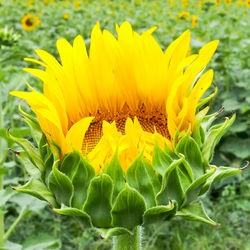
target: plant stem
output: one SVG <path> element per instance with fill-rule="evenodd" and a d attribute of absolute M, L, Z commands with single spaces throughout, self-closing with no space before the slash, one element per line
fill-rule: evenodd
<path fill-rule="evenodd" d="M 6 233 L 5 233 L 3 238 L 4 242 L 7 240 L 11 233 L 17 225 L 22 219 L 22 218 L 28 214 L 30 212 L 26 210 L 27 211 L 23 210 L 25 211 L 20 212 L 19 216 L 17 218 L 14 222 L 10 227 Z"/>
<path fill-rule="evenodd" d="M 142 228 L 139 226 L 138 226 L 133 229 L 133 235 L 128 234 L 124 234 L 116 236 L 113 237 L 113 240 L 114 250 L 141 250 L 141 234 Z"/>
<path fill-rule="evenodd" d="M 3 247 L 4 243 L 4 214 L 2 213 L 0 213 L 0 248 Z M 3 120 L 2 115 L 3 117 L 2 106 L 2 93 L 0 88 L 0 128 L 1 130 L 3 123 L 2 125 Z M 1 165 L 2 159 L 2 139 L 0 136 L 0 170 L 2 167 L 2 163 Z M 0 191 L 3 190 L 3 173 L 1 174 L 0 172 Z"/>

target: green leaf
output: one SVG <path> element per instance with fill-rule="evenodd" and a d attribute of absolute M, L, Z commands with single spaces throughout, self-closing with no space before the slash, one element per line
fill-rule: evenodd
<path fill-rule="evenodd" d="M 170 201 L 169 204 L 170 205 L 164 206 L 162 205 L 150 208 L 145 211 L 143 221 L 144 221 L 143 224 L 145 225 L 153 223 L 161 222 L 165 220 L 168 220 L 174 216 L 176 212 L 177 206 L 177 205 Z"/>
<path fill-rule="evenodd" d="M 80 155 L 80 160 L 76 170 L 73 176 L 72 177 L 72 183 L 74 187 L 74 192 L 73 196 L 71 200 L 71 206 L 81 209 L 83 209 L 82 208 L 87 196 L 87 191 L 91 180 L 95 175 L 95 171 L 93 167 Z"/>
<path fill-rule="evenodd" d="M 106 229 L 100 229 L 96 228 L 97 231 L 101 234 L 101 238 L 105 240 L 109 239 L 111 237 L 119 235 L 128 233 L 128 234 L 132 235 L 133 233 L 133 232 L 125 228 L 121 227 L 114 227 L 116 228 Z"/>
<path fill-rule="evenodd" d="M 78 165 L 80 161 L 80 155 L 77 151 L 73 151 L 73 152 L 66 154 L 63 158 L 62 162 L 59 167 L 61 172 L 65 173 L 71 180 L 72 178 L 72 177 L 75 173 L 78 167 Z"/>
<path fill-rule="evenodd" d="M 202 204 L 203 203 L 191 203 L 191 204 L 183 208 L 175 214 L 177 215 L 175 216 L 180 216 L 187 220 L 204 222 L 211 225 L 215 226 L 218 225 L 217 223 L 210 219 L 206 213 Z"/>
<path fill-rule="evenodd" d="M 40 171 L 39 170 L 30 160 L 25 151 L 20 151 L 16 153 L 17 158 L 21 161 L 24 168 L 30 176 L 35 178 L 38 179 L 41 175 Z"/>
<path fill-rule="evenodd" d="M 5 205 L 6 202 L 14 195 L 15 195 L 15 193 L 11 188 L 8 188 L 0 190 L 0 207 Z"/>
<path fill-rule="evenodd" d="M 205 184 L 202 188 L 199 195 L 202 195 L 207 192 L 208 188 L 209 189 L 213 182 L 221 180 L 221 179 L 229 177 L 242 172 L 242 171 L 243 170 L 234 168 L 226 167 L 216 167 L 214 166 L 216 170 L 213 174 L 213 175 L 208 178 Z"/>
<path fill-rule="evenodd" d="M 31 162 L 42 172 L 44 169 L 43 162 L 40 156 L 39 151 L 35 148 L 34 147 L 28 140 L 20 138 L 17 138 L 13 136 L 8 133 L 8 136 L 15 142 L 22 147 L 28 156 Z"/>
<path fill-rule="evenodd" d="M 153 164 L 150 164 L 145 158 L 144 160 L 144 165 L 151 180 L 151 182 L 153 186 L 155 194 L 156 194 L 160 191 L 161 187 L 160 177 L 152 165 Z"/>
<path fill-rule="evenodd" d="M 192 135 L 194 139 L 200 148 L 201 144 L 202 146 L 203 141 L 203 137 L 202 132 L 201 123 L 204 117 L 207 113 L 209 109 L 209 107 L 207 107 L 205 108 L 198 113 L 197 113 L 195 117 L 195 121 L 193 130 L 193 134 Z"/>
<path fill-rule="evenodd" d="M 112 178 L 114 185 L 113 200 L 115 200 L 117 196 L 120 192 L 125 187 L 124 174 L 123 170 L 119 161 L 119 159 L 117 153 L 116 153 L 114 157 L 112 159 L 110 163 L 106 165 L 103 171 L 103 172 L 107 174 Z"/>
<path fill-rule="evenodd" d="M 153 186 L 151 182 L 151 180 L 148 174 L 145 166 L 143 160 L 143 156 L 141 155 L 136 159 L 128 169 L 126 173 L 126 178 L 130 187 L 137 189 L 136 190 L 144 197 L 147 207 L 148 208 L 152 207 L 156 205 L 155 194 Z"/>
<path fill-rule="evenodd" d="M 24 185 L 19 187 L 16 187 L 13 189 L 19 192 L 26 193 L 35 197 L 41 200 L 43 200 L 47 202 L 53 206 L 53 207 L 57 207 L 57 204 L 55 200 L 54 196 L 47 188 L 45 184 L 38 180 L 33 178 L 31 178 L 31 180 Z"/>
<path fill-rule="evenodd" d="M 205 183 L 206 183 L 207 179 L 215 173 L 216 169 L 215 167 L 211 166 L 212 169 L 206 173 L 195 180 L 188 188 L 185 193 L 185 198 L 183 203 L 183 207 L 184 206 L 190 203 L 196 199 L 199 195 L 202 188 Z"/>
<path fill-rule="evenodd" d="M 64 204 L 60 209 L 57 209 L 53 208 L 53 211 L 60 214 L 70 216 L 74 216 L 78 218 L 85 226 L 91 226 L 91 221 L 89 215 L 83 211 L 79 209 L 65 206 Z"/>
<path fill-rule="evenodd" d="M 177 201 L 178 205 L 180 206 L 182 202 L 184 195 L 184 194 L 178 173 L 178 166 L 183 162 L 184 158 L 183 156 L 181 159 L 176 160 L 170 165 L 165 174 L 163 178 L 162 185 L 160 192 L 157 195 L 157 201 L 159 205 L 166 205 L 169 203 L 169 199 Z"/>
<path fill-rule="evenodd" d="M 52 169 L 54 162 L 54 156 L 52 152 L 50 152 L 50 153 L 47 157 L 44 164 L 45 168 L 43 173 L 42 175 L 42 179 L 46 184 L 47 186 L 49 182 L 49 176 L 52 170 Z"/>
<path fill-rule="evenodd" d="M 89 188 L 88 188 L 86 204 L 85 202 L 83 209 L 91 218 L 92 222 L 95 227 L 107 228 L 111 226 L 111 213 L 110 213 L 112 206 L 113 183 L 112 180 L 109 175 L 105 174 L 101 174 L 100 176 L 95 177 L 91 180 Z"/>
<path fill-rule="evenodd" d="M 119 194 L 116 200 L 113 208 L 111 212 L 112 214 L 112 223 L 113 227 L 124 227 L 128 229 L 133 229 L 135 226 L 140 225 L 143 223 L 143 215 L 146 209 L 146 205 L 144 200 L 143 198 L 135 189 L 131 188 L 127 185 L 126 185 L 125 189 L 119 193 Z"/>
<path fill-rule="evenodd" d="M 152 159 L 152 163 L 155 170 L 163 176 L 166 170 L 171 164 L 173 161 L 173 160 L 166 152 L 162 151 L 157 143 L 158 142 L 156 142 L 154 147 Z"/>
<path fill-rule="evenodd" d="M 189 164 L 189 166 L 185 163 L 186 169 L 191 180 L 192 181 L 200 176 L 204 173 L 204 170 L 202 156 L 198 145 L 194 139 L 188 135 L 186 135 L 181 139 L 176 148 L 177 152 L 185 155 L 185 159 Z"/>
<path fill-rule="evenodd" d="M 205 140 L 202 151 L 202 154 L 204 161 L 205 166 L 211 161 L 213 154 L 214 149 L 216 145 L 227 130 L 232 124 L 234 122 L 235 118 L 235 114 L 234 114 L 231 119 L 226 118 L 226 120 L 224 123 L 220 124 L 214 126 L 209 130 L 207 138 Z"/>
<path fill-rule="evenodd" d="M 71 181 L 68 176 L 58 170 L 57 166 L 57 162 L 55 162 L 52 168 L 52 172 L 49 175 L 49 182 L 48 184 L 49 188 L 53 193 L 55 195 L 56 199 L 59 204 L 64 204 L 68 206 L 69 206 L 70 202 L 73 192 L 73 186 Z"/>

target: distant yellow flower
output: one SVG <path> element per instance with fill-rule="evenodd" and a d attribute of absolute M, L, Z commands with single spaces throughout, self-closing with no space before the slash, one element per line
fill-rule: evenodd
<path fill-rule="evenodd" d="M 31 0 L 28 1 L 28 6 L 31 7 L 33 6 L 33 1 Z"/>
<path fill-rule="evenodd" d="M 188 21 L 190 18 L 190 12 L 184 11 L 182 11 L 182 13 L 181 11 L 177 17 L 177 20 L 179 20 L 179 19 L 184 21 Z"/>
<path fill-rule="evenodd" d="M 183 8 L 187 8 L 188 4 L 188 0 L 182 0 L 183 6 Z"/>
<path fill-rule="evenodd" d="M 63 15 L 63 19 L 68 20 L 70 16 L 68 13 L 64 13 Z"/>
<path fill-rule="evenodd" d="M 246 0 L 246 6 L 249 7 L 250 7 L 250 0 Z"/>
<path fill-rule="evenodd" d="M 28 30 L 29 31 L 33 30 L 39 25 L 40 21 L 38 17 L 39 16 L 36 16 L 30 13 L 29 13 L 23 17 L 21 21 L 22 26 L 24 30 Z"/>
<path fill-rule="evenodd" d="M 215 5 L 218 6 L 220 5 L 221 0 L 215 0 Z"/>
<path fill-rule="evenodd" d="M 203 5 L 203 2 L 201 1 L 198 2 L 198 6 L 200 9 Z"/>
<path fill-rule="evenodd" d="M 50 0 L 44 0 L 44 5 L 48 5 L 49 1 Z"/>
<path fill-rule="evenodd" d="M 82 37 L 77 35 L 72 45 L 64 39 L 59 39 L 56 44 L 60 57 L 60 63 L 46 51 L 36 49 L 36 52 L 43 62 L 32 59 L 25 59 L 44 66 L 45 70 L 30 68 L 24 70 L 43 80 L 44 94 L 40 93 L 31 88 L 31 92 L 14 91 L 10 93 L 26 100 L 36 115 L 41 128 L 50 143 L 55 143 L 61 150 L 62 156 L 73 150 L 79 151 L 87 158 L 98 173 L 113 157 L 117 153 L 124 172 L 142 151 L 145 158 L 152 162 L 153 149 L 156 141 L 161 148 L 168 147 L 171 151 L 177 134 L 182 135 L 193 129 L 196 119 L 196 111 L 199 101 L 212 82 L 213 78 L 213 70 L 209 70 L 200 77 L 200 73 L 210 61 L 218 45 L 218 41 L 213 41 L 207 44 L 196 54 L 189 56 L 191 31 L 186 31 L 163 51 L 151 34 L 157 27 L 144 31 L 140 34 L 132 30 L 131 24 L 127 21 L 116 27 L 117 33 L 117 38 L 106 30 L 102 31 L 98 22 L 94 27 L 91 34 L 91 41 L 89 53 L 87 53 L 86 46 Z"/>
<path fill-rule="evenodd" d="M 191 24 L 192 22 L 192 28 L 196 27 L 198 23 L 198 20 L 196 15 L 192 15 Z"/>
<path fill-rule="evenodd" d="M 230 5 L 232 2 L 232 0 L 224 0 L 225 4 Z"/>
<path fill-rule="evenodd" d="M 172 6 L 173 2 L 173 0 L 169 0 L 169 5 Z"/>
<path fill-rule="evenodd" d="M 81 1 L 75 1 L 73 2 L 75 7 L 78 8 L 81 6 Z"/>
<path fill-rule="evenodd" d="M 244 6 L 244 3 L 241 1 L 237 1 L 237 6 L 242 7 Z"/>

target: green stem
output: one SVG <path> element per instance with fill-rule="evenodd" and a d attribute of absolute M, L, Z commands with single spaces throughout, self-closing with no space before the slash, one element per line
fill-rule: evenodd
<path fill-rule="evenodd" d="M 28 214 L 30 212 L 26 210 L 27 211 L 23 210 L 25 211 L 22 211 L 14 222 L 10 227 L 6 233 L 4 234 L 3 241 L 5 242 L 8 238 L 14 229 L 17 225 L 22 219 L 22 218 Z"/>
<path fill-rule="evenodd" d="M 141 234 L 142 229 L 140 226 L 136 226 L 133 231 L 133 235 L 128 234 L 124 234 L 116 236 L 113 237 L 113 240 L 114 250 L 141 250 Z"/>
<path fill-rule="evenodd" d="M 0 213 L 0 248 L 3 247 L 4 243 L 4 214 L 2 213 Z M 2 119 L 3 114 L 2 109 L 2 93 L 0 89 L 0 129 L 2 128 L 2 124 L 3 118 Z M 2 157 L 2 139 L 0 136 L 0 170 L 2 167 L 2 163 L 1 165 Z M 3 190 L 3 174 L 0 173 L 0 191 Z"/>

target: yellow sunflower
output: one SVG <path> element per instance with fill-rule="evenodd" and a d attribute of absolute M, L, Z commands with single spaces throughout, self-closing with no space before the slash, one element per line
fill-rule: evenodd
<path fill-rule="evenodd" d="M 70 16 L 68 13 L 64 13 L 62 17 L 64 18 L 62 19 L 68 20 Z"/>
<path fill-rule="evenodd" d="M 201 8 L 202 8 L 203 4 L 203 2 L 201 1 L 198 2 L 198 7 Z"/>
<path fill-rule="evenodd" d="M 73 2 L 75 7 L 75 8 L 79 8 L 81 5 L 81 1 L 75 1 Z"/>
<path fill-rule="evenodd" d="M 44 50 L 35 50 L 43 62 L 26 58 L 26 60 L 45 66 L 45 70 L 28 68 L 24 70 L 40 78 L 43 82 L 43 94 L 39 93 L 30 87 L 31 92 L 12 91 L 12 95 L 25 99 L 37 116 L 41 128 L 50 143 L 55 143 L 61 150 L 61 157 L 72 150 L 78 150 L 88 159 L 97 172 L 117 153 L 124 172 L 139 154 L 143 152 L 145 158 L 152 162 L 152 152 L 156 142 L 162 149 L 166 145 L 171 151 L 175 146 L 176 140 L 194 128 L 196 109 L 202 96 L 212 83 L 213 77 L 213 71 L 209 70 L 201 76 L 204 69 L 212 57 L 218 45 L 218 41 L 212 41 L 201 48 L 198 54 L 189 55 L 190 47 L 190 31 L 186 31 L 169 46 L 164 53 L 152 35 L 155 27 L 139 34 L 132 30 L 130 23 L 126 21 L 120 27 L 116 26 L 117 34 L 117 39 L 107 30 L 101 31 L 98 22 L 94 27 L 91 34 L 91 46 L 88 54 L 83 39 L 80 35 L 76 37 L 72 45 L 64 39 L 58 39 L 57 46 L 61 63 Z"/>
<path fill-rule="evenodd" d="M 188 21 L 190 18 L 190 12 L 185 11 L 181 11 L 183 12 L 180 12 L 176 19 L 179 20 Z"/>
<path fill-rule="evenodd" d="M 230 5 L 232 2 L 232 0 L 224 0 L 225 4 Z"/>
<path fill-rule="evenodd" d="M 192 15 L 191 24 L 192 22 L 192 28 L 196 27 L 198 23 L 198 20 L 196 15 Z"/>
<path fill-rule="evenodd" d="M 221 0 L 215 0 L 215 5 L 218 6 L 220 5 Z"/>
<path fill-rule="evenodd" d="M 39 24 L 40 22 L 39 17 L 34 15 L 30 13 L 28 14 L 23 17 L 21 22 L 22 24 L 23 29 L 26 30 L 30 31 L 35 29 Z"/>
<path fill-rule="evenodd" d="M 250 0 L 246 0 L 246 6 L 249 7 L 250 7 Z"/>

